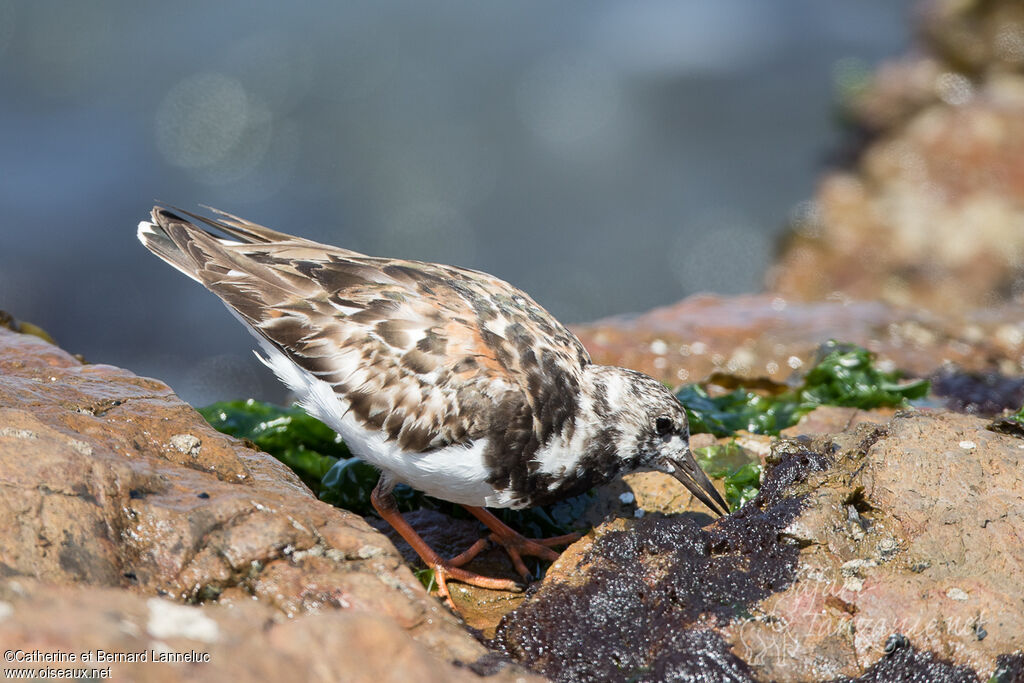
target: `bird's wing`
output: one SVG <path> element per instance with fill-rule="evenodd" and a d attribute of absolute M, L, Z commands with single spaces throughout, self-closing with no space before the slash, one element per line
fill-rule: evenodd
<path fill-rule="evenodd" d="M 139 237 L 153 252 L 215 293 L 261 336 L 301 368 L 327 383 L 364 425 L 383 430 L 405 449 L 422 451 L 468 441 L 485 434 L 506 440 L 509 450 L 532 451 L 573 415 L 582 369 L 591 359 L 578 339 L 525 293 L 486 273 L 431 263 L 375 258 L 297 238 L 230 217 L 230 224 L 204 218 L 205 223 L 224 230 L 242 242 L 220 239 L 172 211 L 156 207 L 150 223 L 140 224 Z"/>

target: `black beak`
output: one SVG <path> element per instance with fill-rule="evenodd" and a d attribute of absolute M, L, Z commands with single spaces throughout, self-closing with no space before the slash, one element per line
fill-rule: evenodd
<path fill-rule="evenodd" d="M 673 476 L 677 479 L 698 499 L 718 516 L 729 515 L 729 506 L 693 458 L 692 454 L 688 450 L 682 458 L 669 460 L 673 467 Z"/>

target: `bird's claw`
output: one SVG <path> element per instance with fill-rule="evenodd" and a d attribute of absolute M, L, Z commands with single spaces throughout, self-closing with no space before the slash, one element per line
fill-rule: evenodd
<path fill-rule="evenodd" d="M 437 585 L 436 595 L 444 600 L 446 605 L 454 611 L 458 611 L 451 597 L 448 585 L 449 579 L 486 589 L 518 593 L 523 591 L 523 586 L 513 580 L 485 577 L 461 568 L 450 561 L 445 561 L 431 565 L 434 575 L 434 579 Z M 460 559 L 468 553 L 463 553 L 454 560 Z M 480 540 L 486 544 L 485 538 Z M 468 562 L 470 558 L 462 561 Z"/>

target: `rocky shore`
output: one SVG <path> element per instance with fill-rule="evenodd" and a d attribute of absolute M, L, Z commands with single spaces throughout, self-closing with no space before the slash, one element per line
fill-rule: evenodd
<path fill-rule="evenodd" d="M 0 505 L 3 578 L 0 582 L 0 643 L 21 653 L 174 653 L 179 659 L 107 662 L 115 680 L 218 680 L 227 676 L 260 679 L 289 673 L 313 680 L 541 680 L 537 674 L 561 680 L 659 680 L 829 680 L 888 671 L 916 672 L 927 680 L 1020 680 L 1024 606 L 1024 478 L 1020 475 L 1024 430 L 1012 422 L 943 410 L 938 404 L 957 400 L 933 396 L 935 407 L 899 411 L 820 407 L 778 438 L 750 435 L 734 439 L 766 468 L 757 498 L 715 524 L 672 480 L 657 473 L 636 473 L 603 488 L 584 516 L 597 527 L 565 552 L 526 596 L 454 586 L 465 624 L 430 597 L 390 540 L 360 517 L 317 500 L 288 467 L 243 442 L 215 431 L 163 383 L 108 366 L 84 364 L 45 340 L 0 328 L 0 469 L 6 490 Z M 409 513 L 455 544 L 477 531 L 437 513 Z M 481 569 L 505 571 L 496 552 Z M 694 447 L 717 443 L 709 434 L 695 435 Z"/>
<path fill-rule="evenodd" d="M 884 67 L 842 102 L 852 142 L 794 224 L 761 293 L 737 297 L 697 296 L 658 310 L 581 325 L 575 330 L 597 362 L 638 368 L 672 385 L 700 382 L 721 393 L 742 386 L 771 395 L 787 389 L 811 367 L 821 344 L 833 339 L 868 348 L 880 367 L 932 380 L 927 398 L 902 408 L 819 407 L 776 437 L 742 432 L 721 438 L 697 433 L 693 448 L 731 444 L 763 469 L 758 494 L 730 516 L 714 522 L 671 478 L 655 473 L 634 473 L 599 490 L 579 516 L 591 528 L 523 594 L 451 586 L 461 618 L 430 596 L 384 524 L 320 501 L 290 469 L 247 442 L 217 432 L 165 384 L 115 367 L 84 363 L 29 326 L 0 315 L 0 631 L 6 668 L 79 672 L 76 677 L 121 680 L 499 681 L 682 680 L 709 681 L 1024 681 L 1024 425 L 1008 416 L 1024 404 L 1024 54 L 1024 13 L 1016 3 L 932 1 L 922 5 L 920 51 Z M 439 548 L 463 548 L 479 534 L 475 524 L 428 509 L 407 515 Z M 503 555 L 484 553 L 472 568 L 485 573 L 511 572 Z"/>

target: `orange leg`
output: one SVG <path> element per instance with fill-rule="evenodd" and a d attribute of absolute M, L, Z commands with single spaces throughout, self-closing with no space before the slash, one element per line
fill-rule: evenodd
<path fill-rule="evenodd" d="M 443 597 L 450 608 L 455 609 L 447 588 L 447 580 L 452 579 L 472 585 L 495 590 L 518 591 L 522 589 L 515 581 L 486 577 L 458 568 L 469 561 L 485 548 L 487 541 L 481 538 L 469 550 L 450 560 L 444 560 L 425 542 L 400 514 L 389 488 L 385 488 L 383 477 L 371 493 L 371 502 L 381 518 L 388 522 L 417 553 L 428 567 L 434 570 L 439 595 Z"/>
<path fill-rule="evenodd" d="M 491 539 L 505 548 L 519 573 L 526 579 L 530 574 L 522 559 L 521 555 L 531 555 L 550 561 L 556 560 L 560 555 L 549 546 L 566 545 L 579 539 L 580 535 L 576 533 L 567 534 L 562 536 L 540 539 L 528 539 L 506 525 L 484 507 L 462 506 L 492 531 Z"/>

